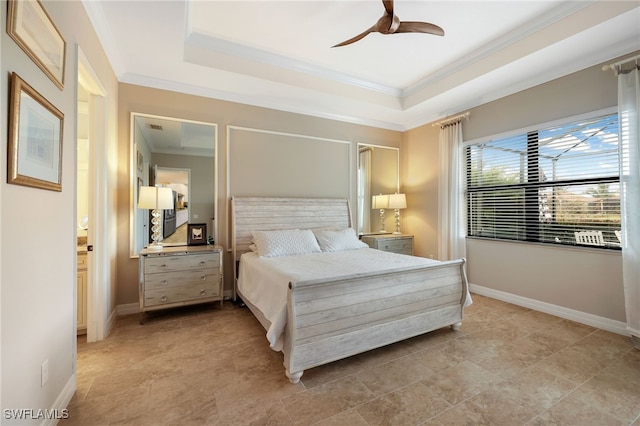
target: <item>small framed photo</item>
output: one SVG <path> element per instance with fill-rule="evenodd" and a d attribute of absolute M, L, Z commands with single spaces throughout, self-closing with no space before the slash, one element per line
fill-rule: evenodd
<path fill-rule="evenodd" d="M 207 245 L 207 228 L 206 223 L 202 223 L 194 224 L 189 223 L 187 230 L 187 245 Z"/>
<path fill-rule="evenodd" d="M 45 9 L 41 1 L 32 1 L 8 0 L 7 33 L 61 90 L 64 86 L 66 43 L 60 32 Z"/>
<path fill-rule="evenodd" d="M 8 159 L 8 183 L 33 187 L 62 192 L 61 176 L 62 171 L 63 113 L 56 108 L 44 97 L 19 77 L 16 73 L 11 73 L 10 87 Z"/>

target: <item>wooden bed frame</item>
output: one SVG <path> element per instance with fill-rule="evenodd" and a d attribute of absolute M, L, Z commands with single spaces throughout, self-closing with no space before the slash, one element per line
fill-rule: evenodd
<path fill-rule="evenodd" d="M 305 370 L 448 326 L 456 330 L 461 326 L 468 290 L 463 258 L 427 266 L 405 268 L 395 272 L 361 274 L 325 280 L 311 280 L 289 283 L 287 324 L 285 329 L 283 350 L 286 375 L 292 383 L 297 383 Z M 232 245 L 234 265 L 234 297 L 238 294 L 260 322 L 266 330 L 270 325 L 259 310 L 237 293 L 237 272 L 240 255 L 249 251 L 253 230 L 314 229 L 328 227 L 351 227 L 350 205 L 346 199 L 232 197 Z"/>

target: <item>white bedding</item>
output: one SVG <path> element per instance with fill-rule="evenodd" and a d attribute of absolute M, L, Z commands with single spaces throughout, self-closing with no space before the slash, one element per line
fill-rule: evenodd
<path fill-rule="evenodd" d="M 385 271 L 439 263 L 438 261 L 419 257 L 391 253 L 369 248 L 334 252 L 327 252 L 267 258 L 260 258 L 254 251 L 241 255 L 238 282 L 238 290 L 246 301 L 259 309 L 270 324 L 266 336 L 272 349 L 280 351 L 283 345 L 283 334 L 287 317 L 287 298 L 289 282 L 293 282 L 353 275 L 364 273 Z M 468 295 L 467 304 L 472 303 Z"/>

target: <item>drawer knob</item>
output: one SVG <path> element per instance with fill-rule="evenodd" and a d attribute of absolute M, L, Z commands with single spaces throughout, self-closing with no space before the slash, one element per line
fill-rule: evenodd
<path fill-rule="evenodd" d="M 160 267 L 160 269 L 165 270 L 167 269 L 167 265 L 166 264 L 162 264 Z"/>
<path fill-rule="evenodd" d="M 168 283 L 168 281 L 166 280 L 162 280 L 161 283 L 162 286 L 166 286 Z"/>
<path fill-rule="evenodd" d="M 200 289 L 200 294 L 201 296 L 205 296 L 206 294 L 206 290 L 202 289 L 201 291 Z"/>
<path fill-rule="evenodd" d="M 206 264 L 206 262 L 205 261 L 201 261 L 200 264 L 200 266 L 205 266 Z"/>
<path fill-rule="evenodd" d="M 164 295 L 160 298 L 161 302 L 166 302 L 168 299 L 166 295 Z"/>
<path fill-rule="evenodd" d="M 207 278 L 206 275 L 202 275 L 201 278 L 202 281 L 206 281 Z"/>

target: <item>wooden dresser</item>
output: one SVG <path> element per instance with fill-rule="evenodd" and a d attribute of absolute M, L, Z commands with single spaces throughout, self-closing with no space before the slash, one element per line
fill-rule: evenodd
<path fill-rule="evenodd" d="M 378 235 L 362 235 L 361 240 L 373 248 L 385 251 L 409 255 L 413 255 L 413 235 L 399 234 L 380 234 Z"/>
<path fill-rule="evenodd" d="M 139 298 L 140 310 L 143 314 L 148 311 L 201 303 L 219 301 L 222 307 L 223 299 L 223 277 L 222 260 L 223 254 L 222 247 L 217 245 L 166 247 L 160 250 L 153 250 L 145 249 L 140 252 L 139 259 Z"/>

